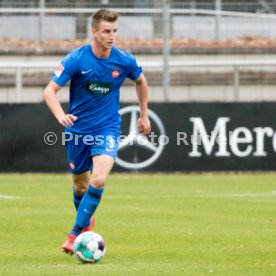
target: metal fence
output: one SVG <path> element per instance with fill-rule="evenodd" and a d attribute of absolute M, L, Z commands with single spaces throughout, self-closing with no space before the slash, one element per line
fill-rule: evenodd
<path fill-rule="evenodd" d="M 179 102 L 184 101 L 189 102 L 193 101 L 197 102 L 220 101 L 228 102 L 249 101 L 276 101 L 276 80 L 275 76 L 276 72 L 276 60 L 258 60 L 250 60 L 244 61 L 238 60 L 172 61 L 169 62 L 169 73 L 171 81 L 167 91 L 163 90 L 163 73 L 164 63 L 161 61 L 145 61 L 141 62 L 150 86 L 150 100 L 154 102 Z M 50 79 L 57 62 L 0 62 L 0 74 L 1 78 L 0 93 L 0 102 L 20 103 L 23 102 L 39 102 L 43 100 L 42 93 L 45 86 Z M 122 101 L 134 101 L 136 98 L 133 87 L 130 82 L 126 82 L 122 90 L 121 95 Z M 60 99 L 63 103 L 68 101 L 68 91 L 59 94 Z"/>
<path fill-rule="evenodd" d="M 28 1 L 16 0 L 0 0 L 0 7 L 27 8 L 32 8 L 42 6 L 56 8 L 97 8 L 105 6 L 115 8 L 150 8 L 162 5 L 162 0 L 92 0 L 94 1 L 88 0 L 32 0 Z M 244 1 L 231 0 L 225 1 L 221 0 L 221 5 L 223 10 L 233 11 L 252 12 L 271 13 L 275 12 L 276 3 L 272 0 L 242 0 Z M 197 9 L 216 9 L 216 0 L 191 0 L 187 1 L 179 0 L 170 0 L 170 5 L 174 8 Z"/>
<path fill-rule="evenodd" d="M 168 36 L 177 38 L 181 37 L 207 39 L 222 39 L 252 35 L 268 37 L 276 37 L 276 32 L 274 27 L 276 19 L 276 2 L 260 1 L 226 1 L 217 0 L 211 1 L 188 1 L 156 0 L 152 1 L 144 0 L 121 1 L 111 0 L 85 1 L 48 1 L 44 0 L 30 1 L 0 1 L 0 37 L 10 38 L 45 39 L 67 39 L 86 38 L 90 37 L 90 17 L 97 9 L 105 7 L 119 12 L 121 16 L 119 28 L 119 36 L 135 38 L 163 38 L 165 29 L 169 30 Z"/>

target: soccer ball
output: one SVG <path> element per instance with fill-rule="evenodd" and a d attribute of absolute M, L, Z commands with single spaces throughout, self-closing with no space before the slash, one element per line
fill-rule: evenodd
<path fill-rule="evenodd" d="M 105 255 L 106 249 L 106 245 L 104 239 L 98 234 L 94 232 L 88 231 L 79 235 L 76 239 L 74 243 L 74 252 L 77 257 L 81 262 L 86 263 L 96 263 L 100 261 L 103 257 Z"/>

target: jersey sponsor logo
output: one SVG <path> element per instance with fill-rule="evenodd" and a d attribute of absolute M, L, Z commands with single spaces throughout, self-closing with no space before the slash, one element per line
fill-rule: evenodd
<path fill-rule="evenodd" d="M 88 93 L 92 94 L 95 96 L 104 96 L 108 95 L 111 91 L 113 86 L 113 83 L 109 82 L 104 82 L 90 81 L 86 83 L 86 88 Z"/>
<path fill-rule="evenodd" d="M 64 70 L 64 66 L 61 64 L 59 64 L 56 69 L 55 73 L 53 74 L 57 75 L 55 76 L 59 78 L 63 72 Z"/>
<path fill-rule="evenodd" d="M 118 69 L 114 69 L 112 72 L 112 76 L 113 78 L 117 78 L 120 74 L 119 70 Z"/>

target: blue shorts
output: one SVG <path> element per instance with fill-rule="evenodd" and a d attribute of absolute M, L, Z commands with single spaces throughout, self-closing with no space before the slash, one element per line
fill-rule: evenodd
<path fill-rule="evenodd" d="M 92 169 L 93 164 L 92 157 L 98 155 L 109 155 L 115 159 L 117 157 L 118 145 L 118 141 L 120 133 L 113 130 L 105 130 L 94 135 L 89 135 L 77 134 L 70 132 L 66 131 L 64 137 L 66 145 L 67 158 L 70 170 L 74 174 L 80 174 L 84 172 Z"/>

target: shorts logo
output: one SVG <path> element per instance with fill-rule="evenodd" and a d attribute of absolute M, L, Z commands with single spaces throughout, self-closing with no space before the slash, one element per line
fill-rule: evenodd
<path fill-rule="evenodd" d="M 75 166 L 73 162 L 71 160 L 69 163 L 70 168 L 74 170 L 75 168 Z"/>
<path fill-rule="evenodd" d="M 112 76 L 113 78 L 117 78 L 120 74 L 119 70 L 118 69 L 114 69 L 112 72 Z"/>
<path fill-rule="evenodd" d="M 102 82 L 90 81 L 86 83 L 86 87 L 87 91 L 89 94 L 93 94 L 95 96 L 105 96 L 111 92 L 113 85 L 113 83 L 109 82 Z"/>
<path fill-rule="evenodd" d="M 59 78 L 63 72 L 64 70 L 64 66 L 61 64 L 59 64 L 56 69 L 55 73 L 53 74 L 57 75 L 55 76 Z"/>

